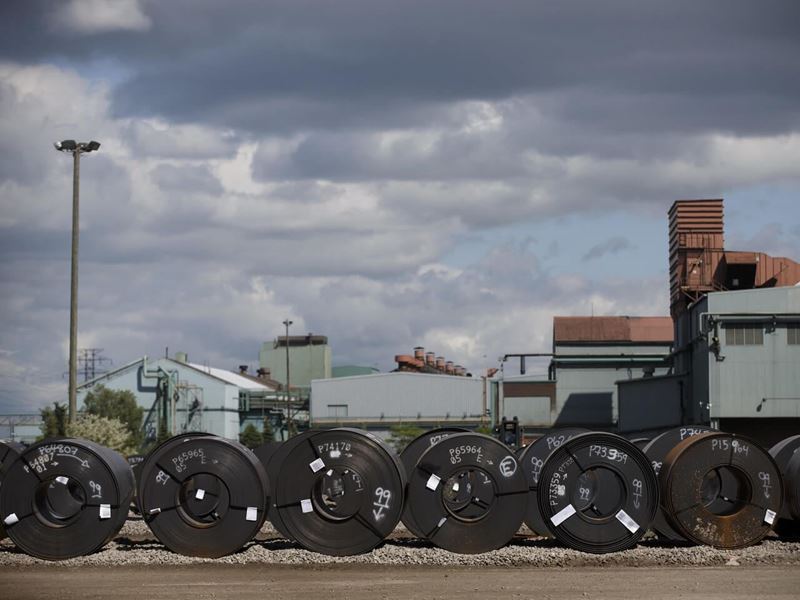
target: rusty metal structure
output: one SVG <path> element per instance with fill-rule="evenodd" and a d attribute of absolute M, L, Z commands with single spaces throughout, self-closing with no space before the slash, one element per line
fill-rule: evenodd
<path fill-rule="evenodd" d="M 419 346 L 414 348 L 413 355 L 395 355 L 395 361 L 398 365 L 394 372 L 412 372 L 434 374 L 442 374 L 456 376 L 467 376 L 466 369 L 460 365 L 457 365 L 441 356 L 436 356 L 435 352 L 426 352 L 424 347 Z"/>
<path fill-rule="evenodd" d="M 669 210 L 669 248 L 670 306 L 673 320 L 686 311 L 688 306 L 710 292 L 773 287 L 790 286 L 800 282 L 800 264 L 785 257 L 773 257 L 761 252 L 726 250 L 724 242 L 724 212 L 722 199 L 676 200 Z"/>

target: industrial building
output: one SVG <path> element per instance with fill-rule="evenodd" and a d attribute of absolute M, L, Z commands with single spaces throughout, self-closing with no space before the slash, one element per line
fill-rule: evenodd
<path fill-rule="evenodd" d="M 313 380 L 310 407 L 310 426 L 316 428 L 325 428 L 346 426 L 363 428 L 385 437 L 393 425 L 401 424 L 427 428 L 443 426 L 457 426 L 473 428 L 488 422 L 485 391 L 482 380 L 473 378 L 409 372 L 390 372 L 370 375 Z"/>
<path fill-rule="evenodd" d="M 670 317 L 554 317 L 553 345 L 548 376 L 510 375 L 507 369 L 493 376 L 492 405 L 495 418 L 519 416 L 522 425 L 534 432 L 545 426 L 575 425 L 620 431 L 629 435 L 648 434 L 681 424 L 708 424 L 726 431 L 744 433 L 768 444 L 800 430 L 800 286 L 800 264 L 786 257 L 773 257 L 761 252 L 725 250 L 724 244 L 723 200 L 677 200 L 669 210 Z"/>
<path fill-rule="evenodd" d="M 309 334 L 308 335 L 288 336 L 280 336 L 271 342 L 264 342 L 259 353 L 259 364 L 261 368 L 269 370 L 273 379 L 285 386 L 288 380 L 292 393 L 299 397 L 307 399 L 311 388 L 311 381 L 315 379 L 324 379 L 332 377 L 332 355 L 327 336 Z M 289 366 L 287 375 L 287 360 Z"/>
<path fill-rule="evenodd" d="M 558 316 L 553 319 L 552 353 L 506 355 L 506 359 L 517 356 L 520 360 L 520 373 L 516 376 L 509 368 L 496 373 L 492 379 L 493 414 L 508 419 L 518 417 L 520 423 L 530 433 L 553 427 L 578 426 L 601 430 L 615 429 L 618 418 L 617 381 L 668 374 L 670 368 L 673 337 L 672 320 L 668 317 L 572 317 Z M 525 374 L 525 358 L 550 356 L 550 363 L 546 377 Z"/>
<path fill-rule="evenodd" d="M 95 387 L 101 385 L 114 390 L 127 390 L 133 393 L 139 405 L 145 409 L 144 427 L 146 440 L 154 440 L 161 425 L 171 434 L 189 431 L 205 431 L 230 439 L 238 439 L 240 431 L 247 422 L 255 422 L 260 429 L 264 419 L 283 408 L 286 403 L 286 393 L 279 390 L 279 385 L 268 377 L 268 373 L 262 370 L 259 377 L 248 376 L 244 367 L 237 373 L 227 370 L 188 362 L 188 356 L 178 352 L 174 358 L 167 357 L 155 359 L 141 358 L 86 382 L 77 388 L 79 408 L 86 394 Z M 293 408 L 299 413 L 303 407 L 297 405 Z"/>

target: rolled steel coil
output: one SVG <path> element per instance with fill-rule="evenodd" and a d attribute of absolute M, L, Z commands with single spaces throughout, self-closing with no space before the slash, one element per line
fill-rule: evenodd
<path fill-rule="evenodd" d="M 527 526 L 536 534 L 543 536 L 550 536 L 549 530 L 539 509 L 537 498 L 538 487 L 541 470 L 547 458 L 552 452 L 574 436 L 589 432 L 583 428 L 563 428 L 549 431 L 531 444 L 527 446 L 519 456 L 520 465 L 525 475 L 529 491 L 529 498 L 524 521 Z"/>
<path fill-rule="evenodd" d="M 737 435 L 719 432 L 707 432 L 686 439 L 678 443 L 666 456 L 661 473 L 662 508 L 671 526 L 685 538 L 696 543 L 727 549 L 742 548 L 757 543 L 769 532 L 781 508 L 783 493 L 780 471 L 772 457 L 751 440 Z"/>
<path fill-rule="evenodd" d="M 9 442 L 0 441 L 0 498 L 3 494 L 2 483 L 6 472 L 10 466 L 24 450 L 24 446 L 16 442 L 9 441 Z M 0 522 L 0 539 L 6 538 L 5 528 L 1 519 Z"/>
<path fill-rule="evenodd" d="M 607 553 L 631 548 L 640 540 L 652 523 L 658 504 L 658 488 L 656 476 L 644 453 L 628 440 L 616 434 L 593 432 L 578 435 L 565 442 L 551 453 L 542 468 L 537 496 L 540 511 L 552 535 L 566 546 L 591 553 Z"/>
<path fill-rule="evenodd" d="M 420 435 L 409 443 L 400 455 L 400 459 L 403 464 L 406 474 L 412 473 L 419 459 L 426 450 L 440 441 L 456 433 L 463 433 L 468 431 L 463 428 L 451 427 L 453 428 L 439 428 L 428 431 Z M 424 533 L 418 526 L 415 521 L 407 503 L 406 502 L 402 517 L 402 521 L 406 528 L 417 537 L 425 537 Z"/>
<path fill-rule="evenodd" d="M 172 551 L 183 555 L 213 558 L 224 556 L 240 549 L 258 533 L 265 519 L 269 504 L 269 490 L 267 476 L 263 467 L 253 452 L 241 444 L 211 435 L 181 435 L 168 440 L 151 452 L 142 465 L 139 498 L 140 512 L 157 538 Z"/>
<path fill-rule="evenodd" d="M 477 433 L 456 433 L 441 440 L 423 453 L 409 477 L 407 498 L 414 521 L 426 538 L 439 547 L 456 553 L 475 554 L 489 551 L 507 545 L 522 524 L 526 508 L 528 489 L 524 475 L 512 450 L 494 438 Z"/>
<path fill-rule="evenodd" d="M 64 439 L 41 442 L 25 450 L 9 468 L 2 487 L 15 490 L 13 494 L 5 492 L 0 499 L 0 519 L 4 522 L 9 536 L 20 549 L 33 556 L 48 560 L 60 560 L 86 555 L 98 550 L 117 534 L 126 520 L 134 488 L 133 475 L 125 459 L 119 454 L 96 443 L 80 439 Z"/>
<path fill-rule="evenodd" d="M 784 485 L 784 501 L 773 529 L 782 537 L 795 539 L 800 537 L 800 435 L 795 435 L 778 442 L 768 451 L 778 466 L 781 473 Z"/>
<path fill-rule="evenodd" d="M 402 463 L 380 439 L 365 431 L 345 428 L 312 432 L 293 444 L 279 466 L 275 492 L 275 511 L 282 526 L 286 528 L 291 538 L 310 550 L 333 556 L 355 555 L 372 550 L 394 530 L 402 515 L 404 498 L 405 476 Z"/>
<path fill-rule="evenodd" d="M 659 480 L 663 463 L 668 453 L 682 440 L 713 430 L 709 427 L 696 425 L 673 428 L 655 437 L 643 447 L 643 451 L 648 458 Z M 651 527 L 661 539 L 677 542 L 685 542 L 688 540 L 672 527 L 660 505 Z M 712 493 L 707 490 L 706 496 L 710 495 L 717 496 L 716 492 Z"/>

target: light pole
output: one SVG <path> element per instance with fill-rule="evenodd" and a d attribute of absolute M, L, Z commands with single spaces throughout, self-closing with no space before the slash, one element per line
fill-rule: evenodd
<path fill-rule="evenodd" d="M 79 189 L 80 167 L 80 155 L 98 150 L 101 144 L 96 141 L 84 142 L 77 142 L 73 140 L 66 140 L 54 143 L 56 150 L 67 153 L 72 153 L 74 162 L 73 177 L 72 233 L 71 256 L 70 320 L 69 365 L 68 414 L 68 421 L 73 423 L 77 410 L 76 397 L 77 375 L 77 304 L 78 270 L 79 218 Z"/>
<path fill-rule="evenodd" d="M 293 322 L 287 318 L 283 322 L 286 332 L 285 336 L 286 352 L 286 379 L 287 401 L 287 439 L 289 438 L 291 430 L 291 404 L 290 381 L 290 364 L 289 341 L 289 326 L 293 324 Z"/>

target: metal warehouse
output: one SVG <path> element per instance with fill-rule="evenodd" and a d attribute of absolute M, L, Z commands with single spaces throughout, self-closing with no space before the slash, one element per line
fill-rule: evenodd
<path fill-rule="evenodd" d="M 379 434 L 388 430 L 392 425 L 401 423 L 424 427 L 433 427 L 441 425 L 466 426 L 478 426 L 486 414 L 484 387 L 481 380 L 465 377 L 405 372 L 392 372 L 371 375 L 315 380 L 311 382 L 312 392 L 310 406 L 311 426 L 321 428 L 337 426 L 357 426 L 367 428 Z"/>

